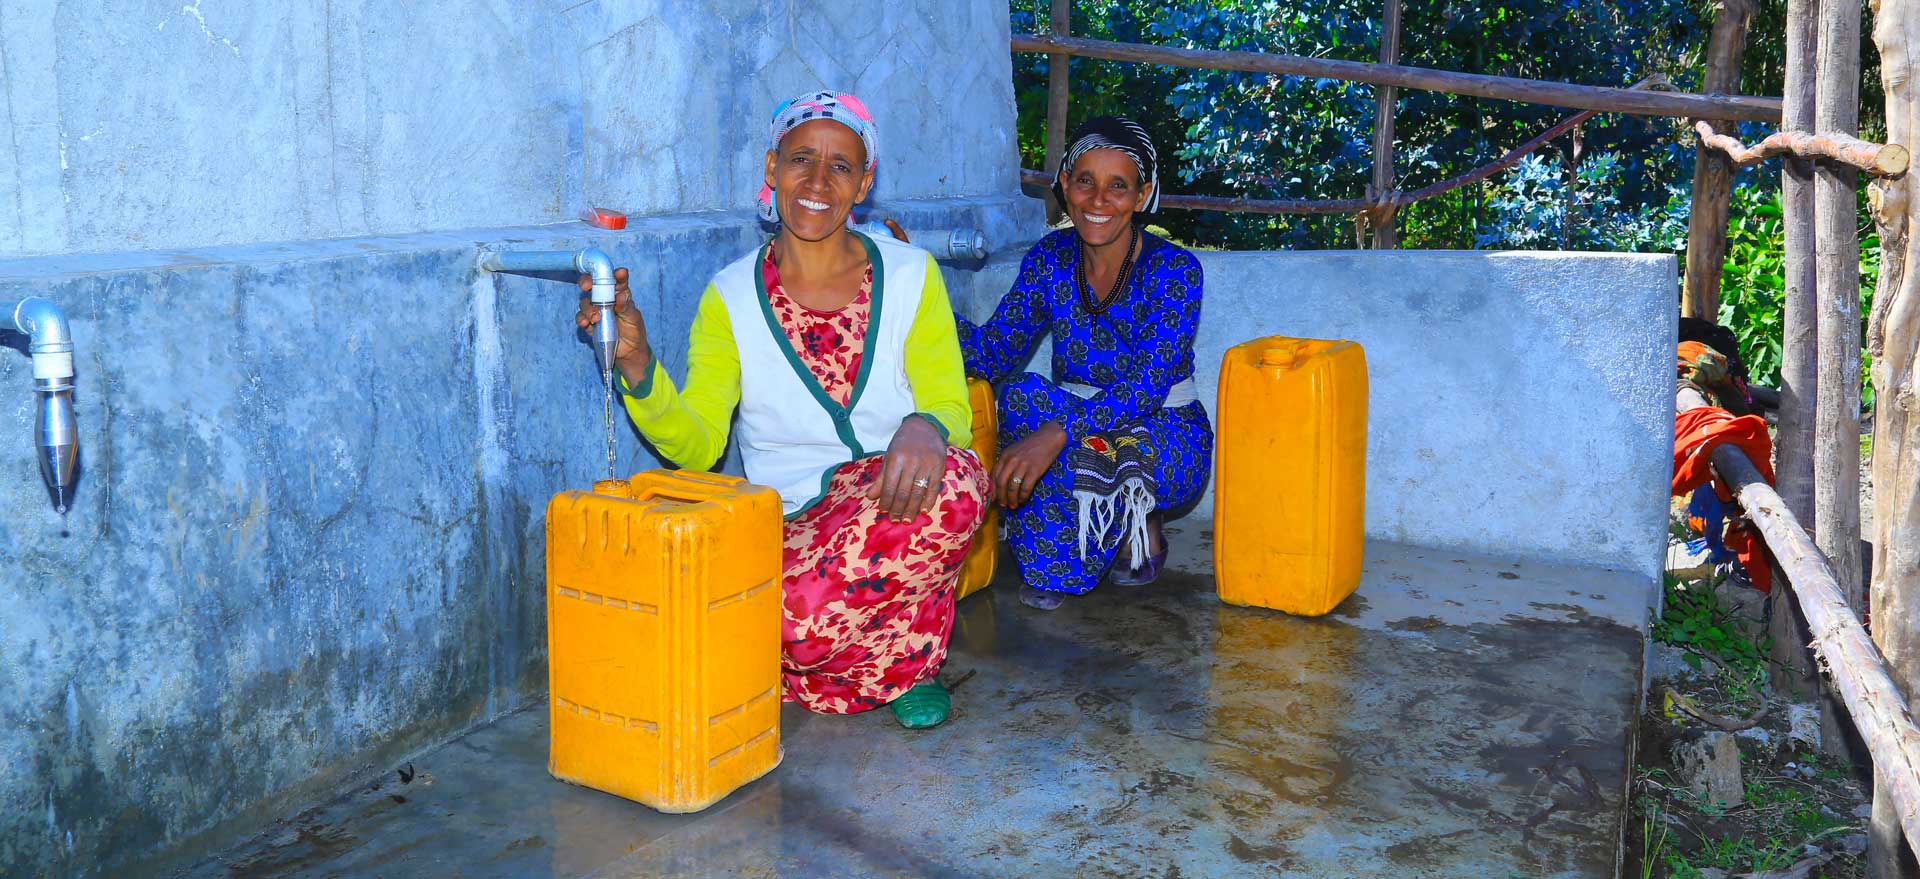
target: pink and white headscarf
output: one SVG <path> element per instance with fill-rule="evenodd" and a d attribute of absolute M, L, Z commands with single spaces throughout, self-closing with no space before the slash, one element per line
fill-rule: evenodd
<path fill-rule="evenodd" d="M 803 123 L 820 119 L 829 119 L 846 125 L 861 138 L 866 154 L 866 170 L 871 171 L 876 166 L 878 152 L 877 133 L 871 114 L 861 100 L 851 94 L 838 94 L 826 91 L 816 91 L 785 101 L 772 113 L 770 149 L 777 150 L 784 136 Z M 769 222 L 778 222 L 777 211 L 773 201 L 773 190 L 763 183 L 758 198 L 760 217 Z"/>

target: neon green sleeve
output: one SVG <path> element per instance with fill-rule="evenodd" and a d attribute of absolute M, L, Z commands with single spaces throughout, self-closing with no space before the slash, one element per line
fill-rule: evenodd
<path fill-rule="evenodd" d="M 910 328 L 904 355 L 904 367 L 913 394 L 916 410 L 934 422 L 951 446 L 966 447 L 972 442 L 972 414 L 955 320 L 939 266 L 930 255 L 927 259 L 927 276 L 914 322 Z"/>
<path fill-rule="evenodd" d="M 629 416 L 642 435 L 676 465 L 684 469 L 709 470 L 719 461 L 728 439 L 730 419 L 740 397 L 741 368 L 728 314 L 716 289 L 710 283 L 701 298 L 690 331 L 687 374 L 684 391 L 677 388 L 655 357 L 651 372 L 638 387 L 631 387 L 616 370 L 616 380 Z"/>

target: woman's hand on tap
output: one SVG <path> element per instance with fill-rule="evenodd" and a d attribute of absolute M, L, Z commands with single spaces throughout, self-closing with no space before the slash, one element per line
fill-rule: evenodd
<path fill-rule="evenodd" d="M 637 386 L 643 382 L 651 368 L 651 355 L 643 317 L 632 301 L 628 283 L 629 272 L 625 267 L 614 269 L 615 297 L 613 308 L 618 338 L 615 353 L 615 365 L 630 386 Z M 592 302 L 588 295 L 582 295 L 575 322 L 580 329 L 590 331 L 601 319 L 600 307 Z M 578 283 L 583 294 L 591 293 L 592 278 L 581 274 Z"/>

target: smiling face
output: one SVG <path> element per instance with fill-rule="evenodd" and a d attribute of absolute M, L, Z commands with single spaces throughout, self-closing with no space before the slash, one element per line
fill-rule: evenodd
<path fill-rule="evenodd" d="M 765 183 L 774 190 L 776 208 L 784 230 L 805 241 L 821 241 L 844 227 L 853 206 L 865 198 L 873 182 L 873 174 L 866 166 L 866 154 L 862 140 L 853 130 L 838 121 L 817 119 L 796 126 L 781 139 L 778 149 L 765 154 Z"/>
<path fill-rule="evenodd" d="M 1066 197 L 1065 208 L 1079 235 L 1088 245 L 1097 247 L 1112 243 L 1128 231 L 1134 214 L 1144 208 L 1151 193 L 1141 182 L 1139 168 L 1128 154 L 1114 149 L 1093 149 L 1081 154 L 1061 184 Z"/>

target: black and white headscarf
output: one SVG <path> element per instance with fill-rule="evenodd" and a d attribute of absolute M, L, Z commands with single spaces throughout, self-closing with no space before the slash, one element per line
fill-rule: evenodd
<path fill-rule="evenodd" d="M 1157 212 L 1161 195 L 1157 171 L 1157 150 L 1143 127 L 1125 117 L 1101 116 L 1084 121 L 1074 132 L 1052 185 L 1054 196 L 1063 206 L 1066 201 L 1062 182 L 1072 170 L 1076 161 L 1088 151 L 1096 149 L 1115 149 L 1131 157 L 1139 170 L 1141 183 L 1151 187 L 1151 194 L 1141 214 L 1151 215 Z"/>

